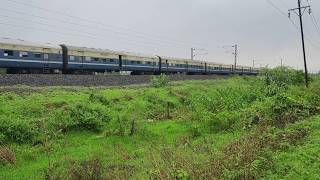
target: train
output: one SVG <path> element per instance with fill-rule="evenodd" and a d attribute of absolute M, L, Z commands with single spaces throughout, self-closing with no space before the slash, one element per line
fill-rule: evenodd
<path fill-rule="evenodd" d="M 246 66 L 236 65 L 238 66 L 224 64 L 214 63 L 206 61 L 194 60 L 152 55 L 144 55 L 133 53 L 109 50 L 107 49 L 98 49 L 83 47 L 72 46 L 64 44 L 58 45 L 30 42 L 18 39 L 0 38 L 0 68 L 6 70 L 6 73 L 12 74 L 23 73 L 51 73 L 74 74 L 90 74 L 116 72 L 134 75 L 151 74 L 159 74 L 163 73 L 170 74 L 186 74 L 190 75 L 199 74 L 221 74 L 225 75 L 229 74 L 250 75 L 254 75 L 258 73 L 259 69 Z"/>

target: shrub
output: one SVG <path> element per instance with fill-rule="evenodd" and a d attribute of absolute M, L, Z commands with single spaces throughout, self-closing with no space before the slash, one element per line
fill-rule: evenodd
<path fill-rule="evenodd" d="M 108 115 L 108 111 L 100 106 L 96 106 L 96 107 L 85 104 L 78 104 L 70 109 L 70 123 L 67 128 L 74 130 L 80 129 L 87 130 L 98 131 L 111 119 Z"/>
<path fill-rule="evenodd" d="M 106 97 L 100 94 L 94 93 L 90 93 L 89 100 L 91 102 L 101 103 L 102 104 L 106 106 L 110 105 L 111 103 Z"/>
<path fill-rule="evenodd" d="M 128 135 L 132 136 L 136 134 L 136 133 L 139 129 L 140 120 L 144 119 L 145 117 L 145 108 L 144 104 L 139 101 L 134 101 L 136 102 L 131 102 L 131 104 L 119 109 L 120 112 L 123 112 L 120 114 L 117 113 L 115 117 L 111 120 L 109 128 L 106 130 L 105 134 L 108 135 L 116 135 L 121 136 Z"/>
<path fill-rule="evenodd" d="M 0 144 L 5 143 L 6 140 L 6 136 L 1 132 L 0 133 Z"/>
<path fill-rule="evenodd" d="M 304 90 L 301 88 L 291 88 L 286 92 L 280 93 L 273 97 L 274 102 L 274 106 L 271 107 L 272 113 L 270 117 L 275 121 L 275 125 L 279 126 L 283 126 L 289 123 L 292 123 L 302 118 L 304 118 L 314 114 L 316 112 L 316 108 L 320 105 L 320 99 L 316 93 L 315 95 L 312 91 L 308 90 Z"/>
<path fill-rule="evenodd" d="M 266 85 L 269 85 L 273 83 L 279 86 L 297 85 L 301 85 L 304 81 L 304 75 L 303 71 L 297 70 L 292 69 L 287 67 L 276 67 L 278 68 L 270 69 L 265 69 L 261 71 L 261 75 L 264 77 Z"/>
<path fill-rule="evenodd" d="M 158 76 L 153 76 L 151 80 L 151 82 L 152 86 L 158 88 L 167 86 L 169 83 L 169 77 L 167 75 L 163 74 L 162 74 Z"/>
<path fill-rule="evenodd" d="M 234 125 L 235 124 L 238 119 L 239 121 L 239 115 L 235 113 L 229 112 L 223 112 L 216 114 L 209 119 L 206 124 L 211 132 L 216 132 L 232 130 Z"/>
<path fill-rule="evenodd" d="M 27 122 L 26 120 L 21 120 L 5 119 L 0 117 L 0 127 L 1 137 L 2 141 L 10 141 L 19 143 L 23 143 L 32 142 L 34 139 L 39 133 L 35 127 L 33 127 L 31 122 Z"/>
<path fill-rule="evenodd" d="M 202 131 L 201 127 L 197 126 L 192 126 L 189 130 L 189 132 L 192 138 L 194 138 L 201 137 L 202 133 Z"/>

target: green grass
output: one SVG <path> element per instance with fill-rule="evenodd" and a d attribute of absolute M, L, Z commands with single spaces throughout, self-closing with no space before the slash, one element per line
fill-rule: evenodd
<path fill-rule="evenodd" d="M 0 179 L 44 179 L 45 177 L 53 179 L 95 179 L 89 176 L 93 170 L 97 179 L 128 179 L 141 179 L 156 178 L 160 179 L 217 178 L 243 179 L 254 178 L 277 179 L 299 179 L 309 177 L 317 178 L 320 166 L 319 162 L 320 122 L 319 112 L 320 102 L 318 95 L 320 91 L 320 82 L 316 77 L 309 91 L 294 80 L 289 80 L 287 86 L 282 83 L 267 83 L 263 77 L 235 77 L 227 80 L 216 80 L 176 82 L 164 87 L 137 87 L 102 89 L 87 89 L 45 88 L 41 90 L 25 94 L 19 90 L 14 93 L 5 93 L 0 95 L 0 141 L 12 150 L 16 156 L 16 161 L 13 165 L 0 158 Z"/>
<path fill-rule="evenodd" d="M 303 143 L 296 146 L 289 146 L 285 151 L 274 153 L 274 157 L 275 167 L 273 171 L 269 171 L 265 179 L 277 179 L 281 178 L 290 179 L 319 179 L 320 165 L 319 159 L 320 157 L 320 116 L 319 116 L 296 124 L 292 126 L 295 127 L 306 128 L 310 130 L 309 136 L 305 139 Z"/>

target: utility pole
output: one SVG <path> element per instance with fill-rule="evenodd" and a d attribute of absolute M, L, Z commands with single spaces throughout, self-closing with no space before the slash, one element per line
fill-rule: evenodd
<path fill-rule="evenodd" d="M 307 65 L 306 56 L 305 46 L 304 37 L 303 23 L 302 18 L 303 14 L 306 10 L 308 7 L 309 9 L 309 13 L 311 13 L 311 7 L 309 6 L 301 6 L 301 0 L 298 0 L 298 8 L 291 9 L 287 10 L 289 11 L 289 19 L 290 17 L 290 13 L 293 12 L 294 12 L 299 16 L 300 22 L 301 37 L 302 41 L 303 55 L 304 61 L 305 77 L 305 81 L 306 87 L 309 87 L 309 81 Z M 295 11 L 298 10 L 298 13 Z M 302 11 L 303 9 L 303 12 Z"/>
<path fill-rule="evenodd" d="M 253 69 L 255 66 L 255 60 L 253 60 Z"/>
<path fill-rule="evenodd" d="M 280 61 L 281 65 L 281 69 L 283 66 L 283 59 L 281 57 L 281 63 Z"/>
<path fill-rule="evenodd" d="M 201 51 L 208 51 L 204 49 L 201 49 L 191 48 L 191 60 L 195 60 L 193 59 L 197 56 L 203 55 L 207 55 L 209 53 L 205 53 L 199 54 L 201 53 L 196 54 L 196 50 L 200 52 Z"/>
<path fill-rule="evenodd" d="M 237 63 L 238 48 L 238 46 L 236 43 L 235 45 L 231 46 L 235 48 L 233 53 L 234 57 L 234 73 L 236 73 Z"/>
<path fill-rule="evenodd" d="M 191 60 L 194 60 L 195 55 L 195 51 L 196 49 L 195 48 L 191 48 Z"/>

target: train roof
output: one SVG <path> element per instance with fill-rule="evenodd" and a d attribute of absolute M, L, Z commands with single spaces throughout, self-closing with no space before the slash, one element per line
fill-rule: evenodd
<path fill-rule="evenodd" d="M 58 45 L 56 45 L 48 43 L 39 43 L 27 41 L 19 39 L 3 38 L 4 37 L 0 38 L 0 44 L 4 44 L 20 46 L 34 47 L 41 48 L 49 48 L 60 49 L 62 48 Z"/>
<path fill-rule="evenodd" d="M 65 45 L 69 48 L 67 49 L 78 51 L 90 52 L 101 53 L 113 54 L 127 56 L 141 57 L 150 58 L 157 58 L 157 56 L 141 54 L 137 53 L 128 52 L 122 51 L 118 51 L 107 49 L 98 49 L 96 48 L 82 47 L 75 46 Z"/>

